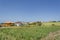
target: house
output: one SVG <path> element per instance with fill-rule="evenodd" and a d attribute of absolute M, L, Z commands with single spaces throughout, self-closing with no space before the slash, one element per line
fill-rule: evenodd
<path fill-rule="evenodd" d="M 15 25 L 18 26 L 22 26 L 24 24 L 21 22 L 15 22 Z"/>
<path fill-rule="evenodd" d="M 5 27 L 14 26 L 14 23 L 9 21 L 6 22 L 0 24 L 2 25 L 0 26 Z"/>

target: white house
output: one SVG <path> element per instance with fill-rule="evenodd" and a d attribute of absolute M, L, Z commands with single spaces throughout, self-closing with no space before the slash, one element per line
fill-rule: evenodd
<path fill-rule="evenodd" d="M 15 22 L 16 27 L 17 26 L 21 26 L 22 24 L 22 22 Z"/>

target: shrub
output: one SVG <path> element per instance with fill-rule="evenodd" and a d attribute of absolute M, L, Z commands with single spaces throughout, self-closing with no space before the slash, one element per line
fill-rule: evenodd
<path fill-rule="evenodd" d="M 55 26 L 55 24 L 52 24 L 52 26 Z"/>
<path fill-rule="evenodd" d="M 42 24 L 42 22 L 39 22 L 39 21 L 35 23 L 39 26 L 43 25 Z"/>

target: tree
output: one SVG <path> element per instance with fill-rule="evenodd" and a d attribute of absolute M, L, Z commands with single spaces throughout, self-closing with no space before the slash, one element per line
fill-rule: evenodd
<path fill-rule="evenodd" d="M 59 20 L 58 22 L 60 22 Z"/>
<path fill-rule="evenodd" d="M 50 21 L 53 22 L 57 22 L 55 21 Z"/>
<path fill-rule="evenodd" d="M 43 23 L 38 21 L 37 20 L 36 25 L 41 26 L 42 24 Z"/>

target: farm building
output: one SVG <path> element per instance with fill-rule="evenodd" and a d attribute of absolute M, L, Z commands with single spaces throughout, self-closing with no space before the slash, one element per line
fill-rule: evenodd
<path fill-rule="evenodd" d="M 22 26 L 24 24 L 21 22 L 15 22 L 14 24 L 17 26 Z"/>
<path fill-rule="evenodd" d="M 4 27 L 14 26 L 14 23 L 9 21 L 5 22 L 0 24 L 3 28 Z"/>

